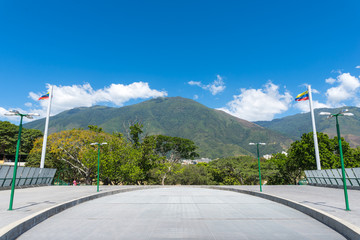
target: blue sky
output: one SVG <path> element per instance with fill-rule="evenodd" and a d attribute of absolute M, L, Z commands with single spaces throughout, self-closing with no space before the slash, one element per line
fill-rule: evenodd
<path fill-rule="evenodd" d="M 313 95 L 315 107 L 360 106 L 359 95 L 360 56 L 359 1 L 219 1 L 51 1 L 35 1 L 0 1 L 0 8 L 0 120 L 19 121 L 2 116 L 7 110 L 16 109 L 26 112 L 39 112 L 44 118 L 46 110 L 46 101 L 36 101 L 39 96 L 46 93 L 49 84 L 54 85 L 54 97 L 52 115 L 73 107 L 103 105 L 119 107 L 162 96 L 172 97 L 177 96 L 193 99 L 211 108 L 222 109 L 236 116 L 250 121 L 267 120 L 308 111 L 308 103 L 295 103 L 294 97 L 306 90 L 306 84 L 310 84 L 314 90 Z"/>

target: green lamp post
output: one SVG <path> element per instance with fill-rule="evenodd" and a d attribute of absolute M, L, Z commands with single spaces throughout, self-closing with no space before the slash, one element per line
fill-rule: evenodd
<path fill-rule="evenodd" d="M 33 119 L 32 115 L 33 116 L 39 116 L 39 114 L 35 113 L 33 113 L 23 114 L 16 110 L 10 110 L 9 113 L 5 113 L 4 115 L 9 116 L 20 116 L 20 120 L 18 137 L 16 151 L 14 167 L 13 177 L 12 181 L 11 192 L 9 208 L 8 210 L 13 210 L 13 204 L 14 194 L 16 182 L 16 178 L 18 161 L 19 152 L 20 148 L 21 138 L 22 125 L 23 117 L 25 117 L 29 119 Z"/>
<path fill-rule="evenodd" d="M 260 192 L 262 192 L 262 185 L 261 174 L 260 159 L 259 149 L 259 145 L 266 145 L 266 143 L 249 143 L 249 145 L 256 145 L 257 147 L 257 154 L 258 160 L 259 176 Z"/>
<path fill-rule="evenodd" d="M 92 145 L 97 145 L 98 147 L 98 162 L 97 177 L 97 192 L 99 192 L 99 178 L 100 162 L 100 146 L 103 145 L 107 144 L 106 142 L 100 143 L 97 142 L 89 144 Z"/>
<path fill-rule="evenodd" d="M 330 118 L 335 117 L 336 119 L 336 123 L 337 133 L 339 148 L 340 157 L 342 172 L 342 176 L 344 192 L 345 197 L 346 211 L 350 211 L 348 199 L 347 187 L 346 182 L 346 177 L 344 164 L 342 148 L 340 132 L 340 128 L 338 120 L 338 116 L 353 116 L 353 114 L 348 112 L 348 109 L 345 109 L 340 112 L 336 114 L 332 114 L 328 112 L 320 112 L 320 115 L 327 115 L 329 119 Z"/>

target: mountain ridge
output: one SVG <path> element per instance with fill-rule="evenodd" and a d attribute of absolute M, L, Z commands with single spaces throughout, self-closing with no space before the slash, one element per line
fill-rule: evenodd
<path fill-rule="evenodd" d="M 316 128 L 317 132 L 323 132 L 327 134 L 331 137 L 337 136 L 335 118 L 329 119 L 325 116 L 320 115 L 320 112 L 329 112 L 333 114 L 339 113 L 342 109 L 347 109 L 355 115 L 353 116 L 340 116 L 339 121 L 341 136 L 345 138 L 345 140 L 349 142 L 352 147 L 360 146 L 360 108 L 351 106 L 346 106 L 338 108 L 323 108 L 315 109 L 314 112 Z M 313 132 L 310 112 L 305 113 L 301 113 L 272 120 L 273 121 L 259 121 L 253 122 L 259 125 L 272 130 L 280 133 L 294 140 L 299 140 L 303 133 Z"/>
<path fill-rule="evenodd" d="M 237 118 L 220 110 L 211 109 L 193 100 L 180 97 L 165 97 L 152 99 L 132 105 L 116 108 L 103 106 L 83 107 L 76 108 L 62 112 L 50 118 L 49 127 L 49 133 L 75 128 L 82 128 L 86 129 L 88 125 L 96 125 L 103 128 L 104 132 L 120 132 L 125 133 L 130 123 L 139 122 L 144 125 L 144 132 L 150 135 L 159 134 L 181 137 L 190 139 L 196 143 L 199 148 L 200 156 L 212 158 L 241 155 L 255 155 L 256 149 L 248 145 L 249 142 L 268 142 L 269 144 L 263 148 L 263 153 L 272 153 L 284 150 L 289 147 L 291 140 L 281 134 L 242 119 Z M 28 123 L 24 124 L 24 127 L 38 129 L 43 131 L 45 119 L 41 119 Z"/>

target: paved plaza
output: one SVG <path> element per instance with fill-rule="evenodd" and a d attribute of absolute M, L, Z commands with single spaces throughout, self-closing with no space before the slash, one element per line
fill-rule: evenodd
<path fill-rule="evenodd" d="M 15 190 L 14 211 L 7 211 L 10 194 L 9 190 L 0 191 L 0 214 L 1 222 L 0 231 L 42 211 L 72 200 L 112 192 L 127 190 L 136 190 L 103 197 L 80 204 L 70 208 L 49 218 L 21 235 L 19 239 L 169 239 L 341 239 L 345 238 L 325 225 L 299 211 L 293 209 L 281 204 L 247 194 L 228 191 L 209 189 L 205 186 L 201 187 L 176 186 L 166 187 L 157 186 L 146 189 L 141 189 L 137 186 L 101 186 L 101 193 L 96 193 L 96 186 L 50 186 L 34 188 L 20 189 Z M 307 186 L 264 186 L 263 193 L 292 200 L 328 213 L 340 219 L 358 226 L 360 217 L 359 207 L 360 191 L 356 190 L 349 190 L 350 212 L 345 211 L 342 189 L 336 189 Z M 259 186 L 222 186 L 222 188 L 240 189 L 258 193 Z"/>
<path fill-rule="evenodd" d="M 41 223 L 22 235 L 19 239 L 128 239 L 140 240 L 145 239 L 271 239 L 277 240 L 282 239 L 312 239 L 316 240 L 345 239 L 338 233 L 308 216 L 300 212 L 280 204 L 248 195 L 226 191 L 201 188 L 177 187 L 150 189 L 123 193 L 97 199 L 85 203 L 63 212 Z"/>
<path fill-rule="evenodd" d="M 335 188 L 319 187 L 307 185 L 275 185 L 269 186 L 265 185 L 263 188 L 263 193 L 291 200 L 305 205 L 325 212 L 353 224 L 360 227 L 360 190 L 349 190 L 348 188 L 349 203 L 351 211 L 346 211 L 344 192 L 343 188 Z M 232 188 L 246 190 L 255 192 L 259 192 L 259 186 L 222 186 L 222 188 Z"/>

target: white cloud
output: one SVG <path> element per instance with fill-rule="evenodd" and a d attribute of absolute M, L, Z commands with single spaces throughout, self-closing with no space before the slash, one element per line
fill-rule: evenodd
<path fill-rule="evenodd" d="M 222 78 L 220 75 L 217 75 L 217 79 L 212 83 L 206 86 L 208 90 L 213 94 L 211 95 L 215 95 L 225 90 L 225 88 L 226 88 Z"/>
<path fill-rule="evenodd" d="M 343 69 L 340 69 L 336 70 L 332 70 L 331 73 L 343 74 L 342 73 Z"/>
<path fill-rule="evenodd" d="M 359 65 L 354 68 L 360 69 L 360 65 Z"/>
<path fill-rule="evenodd" d="M 4 115 L 4 114 L 8 112 L 9 111 L 4 108 L 0 107 L 0 120 L 4 120 L 9 118 L 8 117 Z"/>
<path fill-rule="evenodd" d="M 56 114 L 65 110 L 83 106 L 88 107 L 95 105 L 102 102 L 107 102 L 115 104 L 117 106 L 123 106 L 124 103 L 132 99 L 143 99 L 161 97 L 167 96 L 167 92 L 155 90 L 150 88 L 148 83 L 144 82 L 135 82 L 129 85 L 117 84 L 112 84 L 109 86 L 95 91 L 88 82 L 82 85 L 62 86 L 53 86 L 53 98 L 51 110 L 52 115 Z M 43 94 L 39 93 L 30 92 L 29 97 L 41 105 L 41 109 L 34 109 L 31 111 L 40 113 L 42 117 L 46 116 L 47 100 L 38 101 L 38 98 Z"/>
<path fill-rule="evenodd" d="M 332 78 L 327 78 L 325 81 L 326 83 L 333 84 L 336 82 L 336 79 Z"/>
<path fill-rule="evenodd" d="M 194 85 L 197 86 L 202 87 L 202 86 L 201 82 L 195 81 L 189 81 L 188 84 L 194 86 Z"/>
<path fill-rule="evenodd" d="M 309 101 L 299 101 L 301 102 L 297 102 L 295 106 L 303 112 L 309 112 L 310 110 Z M 329 108 L 330 106 L 326 104 L 322 103 L 318 102 L 320 101 L 314 100 L 313 101 L 313 107 L 314 109 L 321 108 Z"/>
<path fill-rule="evenodd" d="M 203 85 L 201 82 L 193 81 L 189 81 L 188 84 L 194 86 L 198 86 L 205 90 L 207 90 L 211 92 L 213 96 L 224 91 L 226 87 L 222 77 L 219 75 L 217 75 L 217 79 L 216 79 L 211 83 L 207 85 Z"/>
<path fill-rule="evenodd" d="M 264 87 L 263 89 L 241 89 L 241 94 L 235 95 L 233 100 L 228 103 L 226 107 L 219 109 L 226 111 L 226 112 L 235 116 L 249 121 L 272 120 L 275 114 L 279 114 L 289 109 L 290 104 L 294 99 L 287 90 L 283 95 L 279 91 L 279 86 L 274 84 L 270 80 Z"/>
<path fill-rule="evenodd" d="M 337 77 L 336 82 L 338 86 L 330 88 L 326 91 L 327 103 L 329 105 L 333 107 L 338 107 L 342 105 L 344 105 L 344 101 L 349 100 L 353 100 L 357 98 L 356 95 L 360 86 L 360 82 L 358 78 L 355 77 L 350 75 L 350 73 L 342 73 Z"/>
<path fill-rule="evenodd" d="M 319 94 L 320 92 L 316 89 L 312 88 L 311 91 L 313 93 Z"/>
<path fill-rule="evenodd" d="M 193 99 L 196 100 L 200 97 L 198 95 L 194 95 Z"/>

